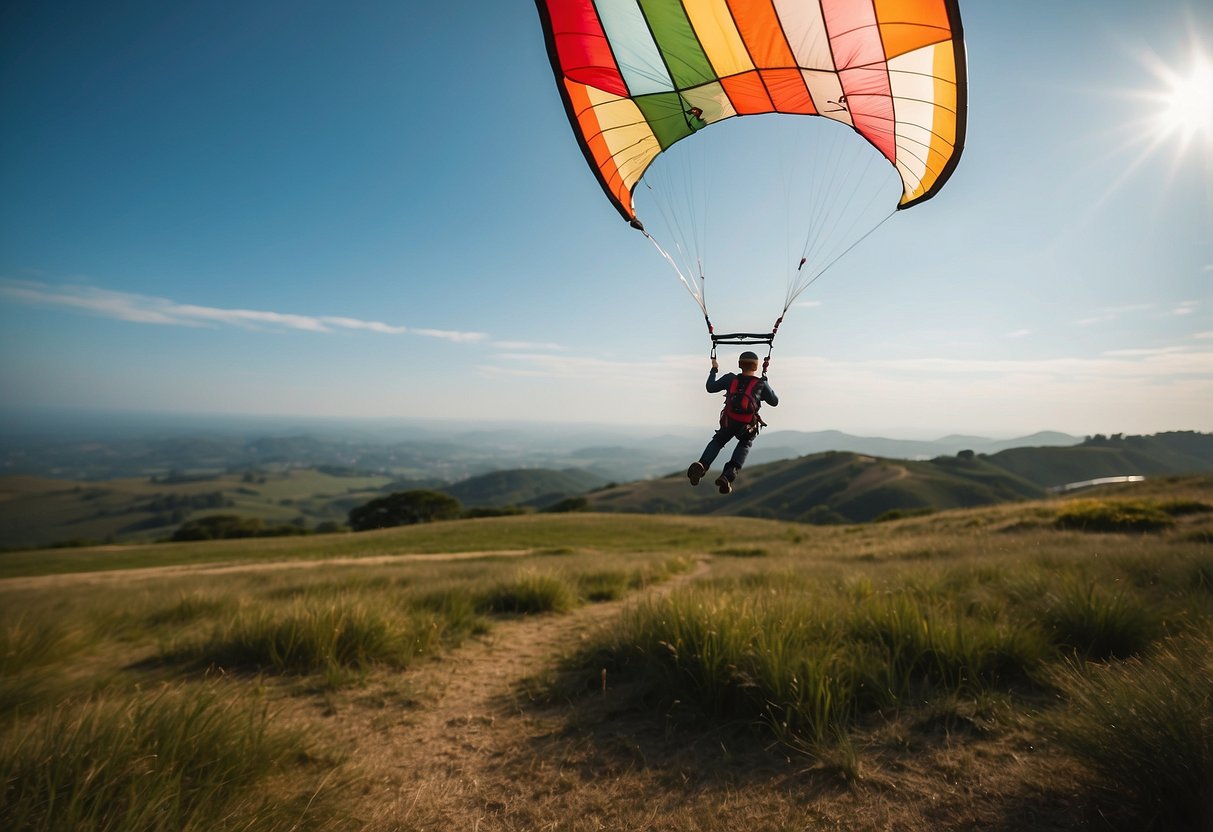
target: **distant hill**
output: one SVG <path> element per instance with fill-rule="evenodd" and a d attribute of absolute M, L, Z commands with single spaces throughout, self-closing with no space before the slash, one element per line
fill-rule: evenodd
<path fill-rule="evenodd" d="M 681 472 L 659 479 L 613 487 L 588 494 L 590 510 L 693 514 L 734 514 L 818 523 L 870 521 L 889 512 L 910 512 L 974 506 L 1045 496 L 1046 490 L 977 456 L 937 458 L 931 461 L 893 460 L 848 452 L 829 452 L 747 468 L 737 490 L 726 499 L 721 497 L 709 480 L 692 489 Z"/>
<path fill-rule="evenodd" d="M 1023 447 L 1004 450 L 988 457 L 988 462 L 1038 485 L 1052 487 L 1103 477 L 1130 475 L 1152 476 L 1213 471 L 1213 435 L 1188 431 L 1164 433 L 1146 436 L 1097 435 L 1074 447 L 1060 448 Z"/>
<path fill-rule="evenodd" d="M 559 470 L 531 469 L 517 469 L 498 471 L 473 477 L 439 489 L 459 500 L 466 507 L 496 507 L 513 506 L 543 508 L 550 506 L 565 498 L 578 495 L 604 484 L 604 477 L 593 472 L 576 468 Z"/>
<path fill-rule="evenodd" d="M 832 451 L 760 465 L 747 466 L 737 490 L 725 500 L 708 481 L 692 489 L 681 471 L 656 480 L 638 481 L 589 494 L 590 510 L 654 513 L 733 514 L 809 522 L 866 522 L 889 512 L 909 512 L 968 507 L 1043 496 L 1053 487 L 1102 477 L 1132 475 L 1151 476 L 1213 472 L 1213 434 L 1176 432 L 1145 436 L 1094 436 L 1074 447 L 1038 447 L 1009 449 L 988 455 L 965 451 L 924 461 L 899 460 L 858 453 Z"/>
<path fill-rule="evenodd" d="M 181 523 L 218 512 L 261 519 L 267 525 L 289 524 L 305 529 L 344 521 L 349 510 L 389 492 L 423 488 L 444 490 L 469 508 L 547 508 L 572 497 L 585 496 L 591 510 L 672 514 L 739 514 L 807 522 L 866 522 L 887 513 L 937 510 L 1043 496 L 1054 487 L 1105 477 L 1213 473 L 1213 435 L 1187 431 L 1144 436 L 1096 435 L 1081 441 L 1056 433 L 1034 434 L 1037 446 L 1001 448 L 998 442 L 965 435 L 918 443 L 833 433 L 770 432 L 761 437 L 736 491 L 726 499 L 708 482 L 691 489 L 683 473 L 707 436 L 632 437 L 629 444 L 593 444 L 602 434 L 587 431 L 570 436 L 554 435 L 542 452 L 537 437 L 516 432 L 489 433 L 463 443 L 437 439 L 390 445 L 300 436 L 246 438 L 193 436 L 67 443 L 0 445 L 0 497 L 0 548 L 80 541 L 154 540 L 171 534 Z M 909 457 L 836 448 L 805 454 L 795 448 L 829 440 L 887 448 Z M 958 450 L 917 459 L 917 452 L 944 445 Z M 123 478 L 105 477 L 102 472 L 127 469 L 143 472 Z M 15 474 L 49 466 L 52 478 Z M 642 473 L 618 476 L 633 465 Z M 763 453 L 780 455 L 763 464 Z M 73 480 L 68 471 L 89 472 Z M 603 487 L 608 480 L 627 484 Z"/>
<path fill-rule="evenodd" d="M 752 462 L 761 463 L 830 451 L 847 451 L 887 458 L 924 460 L 942 456 L 952 456 L 966 449 L 981 454 L 992 454 L 1009 448 L 1030 447 L 1057 447 L 1078 445 L 1082 438 L 1054 431 L 1045 431 L 1010 439 L 994 439 L 979 436 L 951 435 L 933 440 L 911 440 L 856 436 L 838 431 L 809 432 L 768 430 L 755 446 L 751 456 Z"/>

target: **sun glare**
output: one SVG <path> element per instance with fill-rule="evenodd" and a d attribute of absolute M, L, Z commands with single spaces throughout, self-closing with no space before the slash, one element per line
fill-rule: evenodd
<path fill-rule="evenodd" d="M 1161 73 L 1166 87 L 1157 94 L 1159 109 L 1155 115 L 1155 128 L 1160 139 L 1177 138 L 1184 147 L 1194 141 L 1213 142 L 1213 61 L 1202 52 L 1198 52 L 1193 56 L 1192 64 L 1186 72 L 1180 73 L 1167 69 Z"/>
<path fill-rule="evenodd" d="M 1178 43 L 1165 53 L 1131 42 L 1121 42 L 1129 61 L 1123 65 L 1133 79 L 1106 94 L 1124 103 L 1116 112 L 1123 120 L 1111 127 L 1104 137 L 1105 156 L 1094 164 L 1115 163 L 1115 173 L 1108 179 L 1105 192 L 1092 203 L 1100 206 L 1124 185 L 1148 172 L 1164 194 L 1176 186 L 1191 187 L 1204 191 L 1203 202 L 1213 211 L 1213 51 L 1206 45 L 1209 29 L 1188 21 L 1186 49 Z"/>

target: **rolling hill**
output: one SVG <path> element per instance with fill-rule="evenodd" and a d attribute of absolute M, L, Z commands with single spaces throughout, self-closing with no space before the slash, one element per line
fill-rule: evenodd
<path fill-rule="evenodd" d="M 1044 487 L 1056 487 L 1069 483 L 1103 477 L 1130 475 L 1152 476 L 1183 473 L 1195 473 L 1213 470 L 1213 435 L 1186 431 L 1164 433 L 1147 436 L 1094 436 L 1076 446 L 1060 448 L 1025 447 L 1003 450 L 988 457 L 990 463 Z"/>
<path fill-rule="evenodd" d="M 869 453 L 836 450 L 747 466 L 734 494 L 721 498 L 709 480 L 692 489 L 680 468 L 663 476 L 607 486 L 600 467 L 511 467 L 454 480 L 426 477 L 405 479 L 336 464 L 297 468 L 292 463 L 241 472 L 166 474 L 99 481 L 76 481 L 33 476 L 0 476 L 0 547 L 60 545 L 73 542 L 150 541 L 169 537 L 182 523 L 217 513 L 259 519 L 267 526 L 306 530 L 345 523 L 349 510 L 390 492 L 417 489 L 441 489 L 469 508 L 516 507 L 541 510 L 582 495 L 590 511 L 760 517 L 811 523 L 865 522 L 882 517 L 1041 497 L 1060 485 L 1102 477 L 1132 475 L 1153 476 L 1213 472 L 1213 434 L 1174 432 L 1148 436 L 1094 436 L 1077 445 L 1010 448 L 987 455 L 967 449 L 928 460 L 895 459 Z M 259 444 L 263 457 L 297 454 L 301 445 Z M 686 442 L 672 438 L 660 458 L 672 457 Z M 763 436 L 756 448 L 779 435 Z"/>
<path fill-rule="evenodd" d="M 905 513 L 982 505 L 1045 496 L 1045 489 L 976 457 L 943 457 L 927 462 L 885 459 L 849 452 L 829 452 L 747 468 L 738 484 L 742 486 L 725 500 L 708 480 L 692 489 L 681 472 L 658 479 L 617 486 L 588 494 L 590 510 L 682 514 L 732 514 L 815 523 L 865 522 L 893 512 Z"/>
<path fill-rule="evenodd" d="M 988 455 L 966 451 L 925 461 L 884 458 L 860 453 L 832 451 L 745 468 L 737 490 L 724 500 L 708 480 L 692 490 L 681 471 L 656 480 L 639 481 L 589 494 L 590 510 L 694 514 L 735 514 L 817 523 L 870 521 L 888 513 L 908 513 L 966 507 L 1044 496 L 1049 490 L 1065 484 L 1102 477 L 1132 475 L 1157 476 L 1213 471 L 1213 435 L 1193 432 L 1173 432 L 1147 436 L 1093 436 L 1077 446 L 1013 448 Z"/>

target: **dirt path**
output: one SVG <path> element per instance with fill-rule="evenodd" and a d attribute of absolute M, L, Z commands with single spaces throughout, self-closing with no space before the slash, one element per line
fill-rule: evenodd
<path fill-rule="evenodd" d="M 530 822 L 517 814 L 535 806 L 528 789 L 538 781 L 528 776 L 528 749 L 562 729 L 564 711 L 531 708 L 516 699 L 519 684 L 548 670 L 595 629 L 618 616 L 626 604 L 667 594 L 706 573 L 709 565 L 701 560 L 693 570 L 614 602 L 591 604 L 564 615 L 543 615 L 496 623 L 491 632 L 430 664 L 411 671 L 420 706 L 402 712 L 373 692 L 334 713 L 339 736 L 354 743 L 360 764 L 380 786 L 366 796 L 364 819 L 372 829 L 450 829 L 531 828 Z"/>
<path fill-rule="evenodd" d="M 43 589 L 85 584 L 99 584 L 163 578 L 207 576 L 251 572 L 309 569 L 326 566 L 369 566 L 414 561 L 448 561 L 493 558 L 524 557 L 535 553 L 532 549 L 494 550 L 447 553 L 422 553 L 373 556 L 356 558 L 346 557 L 246 562 L 223 562 L 56 574 L 0 579 L 0 590 Z"/>

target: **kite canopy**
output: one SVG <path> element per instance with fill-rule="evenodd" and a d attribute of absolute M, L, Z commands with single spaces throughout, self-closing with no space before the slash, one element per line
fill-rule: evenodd
<path fill-rule="evenodd" d="M 895 166 L 903 185 L 898 209 L 930 199 L 946 182 L 958 160 L 964 141 L 966 90 L 964 50 L 958 0 L 537 0 L 552 63 L 571 122 L 587 159 L 611 201 L 626 219 L 636 221 L 632 192 L 656 156 L 687 136 L 731 116 L 776 113 L 822 116 L 850 126 Z"/>

